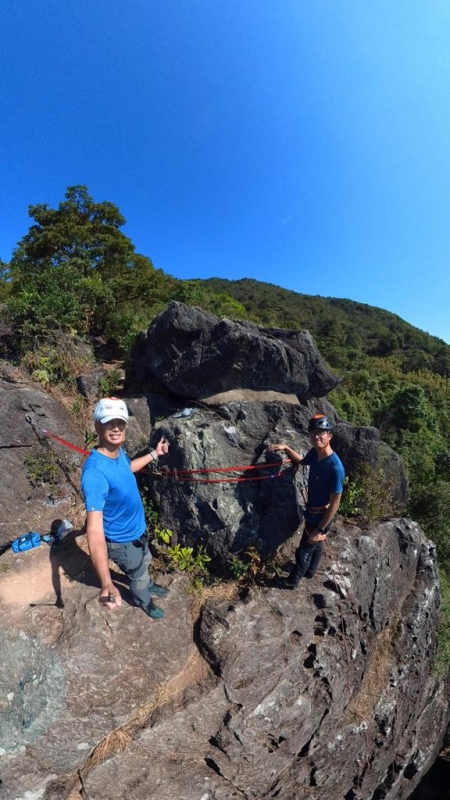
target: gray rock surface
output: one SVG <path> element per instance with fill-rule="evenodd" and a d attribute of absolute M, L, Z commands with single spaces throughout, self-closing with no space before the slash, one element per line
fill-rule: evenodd
<path fill-rule="evenodd" d="M 445 684 L 430 673 L 430 663 L 439 597 L 434 548 L 413 522 L 399 518 L 364 531 L 350 525 L 338 525 L 316 577 L 293 593 L 273 588 L 252 589 L 240 595 L 225 585 L 204 595 L 199 616 L 184 590 L 185 579 L 176 578 L 165 606 L 167 617 L 156 624 L 128 605 L 110 615 L 98 605 L 89 564 L 80 538 L 66 546 L 80 550 L 67 554 L 67 563 L 78 563 L 70 581 L 63 578 L 64 609 L 53 607 L 50 580 L 40 604 L 25 614 L 25 606 L 1 606 L 0 625 L 16 642 L 24 664 L 8 657 L 2 676 L 2 709 L 12 732 L 2 744 L 2 792 L 6 800 L 34 797 L 46 800 L 87 797 L 91 800 L 148 800 L 153 797 L 162 800 L 263 800 L 270 798 L 328 800 L 332 797 L 359 800 L 406 800 L 438 753 L 449 715 Z M 28 553 L 27 571 L 47 568 L 42 550 Z"/>
<path fill-rule="evenodd" d="M 316 798 L 405 798 L 411 792 L 423 767 L 431 762 L 437 751 L 435 731 L 445 731 L 448 710 L 443 685 L 430 672 L 433 626 L 439 602 L 433 548 L 413 523 L 401 519 L 375 527 L 369 536 L 356 529 L 340 527 L 324 561 L 321 577 L 309 585 L 301 584 L 299 594 L 267 592 L 263 599 L 251 593 L 246 604 L 235 606 L 223 601 L 205 605 L 198 630 L 201 650 L 223 682 L 230 705 L 213 742 L 211 757 L 221 775 L 247 798 L 279 797 L 296 798 L 306 789 Z"/>
<path fill-rule="evenodd" d="M 0 547 L 30 530 L 47 534 L 54 519 L 66 516 L 71 508 L 79 501 L 77 491 L 79 483 L 78 470 L 83 458 L 75 452 L 61 446 L 44 434 L 44 429 L 68 439 L 78 446 L 83 446 L 78 428 L 71 416 L 61 405 L 38 385 L 34 384 L 15 368 L 3 363 L 0 367 L 0 400 L 3 422 L 0 433 L 0 467 L 2 478 L 2 503 L 4 512 L 0 519 Z"/>
<path fill-rule="evenodd" d="M 339 421 L 333 431 L 333 448 L 339 453 L 349 472 L 357 476 L 360 468 L 369 465 L 373 467 L 379 465 L 384 480 L 391 496 L 392 505 L 401 511 L 409 500 L 409 488 L 406 476 L 399 455 L 387 445 L 381 441 L 379 429 L 368 426 L 355 426 Z"/>
<path fill-rule="evenodd" d="M 203 311 L 178 302 L 172 302 L 166 310 L 157 316 L 148 330 L 145 349 L 141 343 L 138 358 L 147 369 L 149 376 L 153 376 L 171 391 L 180 396 L 197 399 L 233 389 L 271 390 L 296 395 L 303 400 L 324 396 L 340 382 L 327 368 L 310 333 L 260 328 L 252 323 L 218 318 Z M 141 363 L 136 370 L 145 379 Z"/>
<path fill-rule="evenodd" d="M 284 454 L 270 452 L 268 447 L 280 441 L 306 453 L 310 447 L 307 429 L 308 419 L 321 408 L 317 402 L 296 406 L 279 402 L 254 402 L 234 401 L 218 407 L 213 410 L 186 407 L 155 425 L 152 435 L 154 443 L 162 433 L 170 443 L 170 456 L 161 460 L 162 476 L 148 478 L 149 486 L 160 512 L 160 523 L 174 532 L 176 540 L 191 545 L 202 542 L 213 556 L 225 562 L 230 553 L 241 552 L 253 544 L 265 557 L 292 535 L 303 520 L 303 493 L 307 480 L 307 469 L 293 470 L 290 463 L 283 463 Z M 342 456 L 346 470 L 351 473 L 362 462 L 386 473 L 391 486 L 391 502 L 396 504 L 406 496 L 406 480 L 400 460 L 393 451 L 381 443 L 376 429 L 337 425 L 335 450 Z M 226 467 L 237 467 L 236 471 L 219 472 L 207 471 Z M 241 469 L 255 464 L 262 465 L 256 470 Z M 184 470 L 202 470 L 196 473 L 185 473 Z M 165 466 L 170 475 L 164 476 Z"/>
<path fill-rule="evenodd" d="M 60 544 L 15 555 L 9 550 L 0 556 L 0 796 L 6 800 L 176 800 L 301 800 L 406 800 L 439 752 L 449 719 L 448 686 L 430 672 L 440 598 L 434 547 L 415 523 L 401 517 L 362 529 L 338 519 L 317 575 L 292 592 L 267 586 L 244 589 L 223 582 L 194 595 L 186 577 L 174 572 L 158 579 L 170 585 L 171 594 L 161 602 L 167 615 L 157 623 L 129 604 L 126 583 L 118 570 L 112 572 L 125 600 L 121 608 L 111 613 L 99 605 L 97 582 L 80 528 Z M 372 428 L 355 428 L 339 421 L 330 402 L 322 396 L 335 385 L 308 335 L 258 330 L 254 325 L 224 322 L 174 303 L 158 320 L 153 353 L 147 336 L 145 356 L 155 386 L 159 379 L 171 392 L 129 398 L 128 450 L 134 453 L 165 435 L 171 444 L 169 457 L 160 460 L 161 475 L 144 477 L 160 510 L 160 525 L 172 528 L 175 540 L 191 545 L 203 541 L 219 562 L 255 544 L 263 555 L 284 544 L 286 566 L 298 538 L 304 471 L 293 473 L 280 454 L 269 454 L 269 445 L 282 440 L 300 450 L 308 449 L 307 422 L 312 413 L 326 412 L 337 425 L 334 444 L 350 473 L 362 463 L 381 468 L 392 483 L 392 502 L 404 503 L 407 490 L 401 462 Z M 76 493 L 82 457 L 45 438 L 44 427 L 79 445 L 81 439 L 68 412 L 11 366 L 0 373 L 0 393 L 8 424 L 3 428 L 0 457 L 3 468 L 4 502 L 0 544 L 30 529 L 49 529 L 55 517 L 66 516 L 79 499 Z M 212 408 L 178 401 L 184 395 L 200 398 L 226 390 L 237 394 L 212 398 Z M 292 392 L 301 398 L 298 404 L 267 394 L 261 392 Z M 31 481 L 36 476 L 44 463 L 52 480 Z M 183 470 L 203 470 L 194 482 Z M 213 473 L 212 468 L 235 467 L 237 472 Z M 259 480 L 224 481 L 229 476 Z M 248 386 L 237 380 L 248 371 Z M 263 464 L 251 472 L 241 467 Z"/>
<path fill-rule="evenodd" d="M 184 594 L 185 579 L 178 578 L 164 603 L 170 623 L 160 628 L 142 612 L 128 604 L 123 576 L 112 571 L 125 599 L 124 606 L 110 614 L 98 604 L 98 588 L 83 536 L 63 540 L 57 549 L 40 548 L 15 556 L 10 551 L 3 562 L 8 568 L 0 582 L 0 638 L 2 650 L 2 669 L 0 677 L 0 718 L 1 796 L 11 800 L 30 796 L 43 797 L 43 787 L 53 780 L 65 779 L 86 762 L 89 755 L 105 736 L 144 714 L 143 707 L 172 678 L 180 672 L 195 650 L 192 638 L 188 596 Z"/>
<path fill-rule="evenodd" d="M 99 389 L 101 380 L 106 378 L 107 374 L 107 370 L 101 366 L 97 366 L 97 367 L 78 376 L 76 380 L 78 389 L 81 394 L 93 403 L 99 398 Z"/>

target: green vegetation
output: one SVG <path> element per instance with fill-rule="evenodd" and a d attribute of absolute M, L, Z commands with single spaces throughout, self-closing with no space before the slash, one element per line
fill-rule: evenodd
<path fill-rule="evenodd" d="M 73 186 L 68 188 L 63 202 L 54 210 L 43 204 L 29 206 L 29 213 L 34 223 L 19 243 L 8 266 L 0 263 L 0 300 L 5 298 L 17 339 L 20 353 L 35 349 L 46 341 L 49 330 L 105 341 L 121 356 L 127 355 L 137 334 L 148 325 L 149 321 L 173 299 L 201 305 L 214 313 L 238 316 L 244 312 L 241 304 L 232 298 L 204 288 L 199 282 L 179 281 L 155 268 L 149 258 L 136 253 L 133 243 L 120 229 L 126 223 L 118 208 L 110 202 L 95 203 L 85 186 Z"/>
<path fill-rule="evenodd" d="M 34 223 L 18 245 L 9 264 L 9 291 L 7 301 L 13 325 L 20 335 L 20 344 L 23 351 L 46 337 L 48 330 L 58 329 L 73 334 L 90 337 L 106 336 L 114 344 L 120 348 L 131 342 L 130 336 L 139 331 L 146 321 L 145 309 L 159 307 L 163 288 L 168 288 L 173 280 L 154 268 L 150 259 L 137 254 L 131 241 L 120 229 L 125 222 L 117 207 L 109 202 L 95 203 L 84 186 L 73 186 L 67 190 L 64 201 L 54 210 L 46 204 L 31 206 L 28 211 Z"/>
<path fill-rule="evenodd" d="M 180 570 L 188 573 L 197 572 L 203 575 L 207 574 L 207 570 L 206 565 L 211 559 L 208 555 L 203 545 L 199 544 L 194 555 L 194 547 L 183 546 L 178 543 L 172 547 L 168 547 L 168 554 L 174 566 Z"/>
<path fill-rule="evenodd" d="M 106 375 L 101 377 L 99 381 L 98 390 L 100 397 L 107 397 L 115 395 L 120 389 L 121 385 L 121 375 L 119 370 L 113 370 Z"/>
<path fill-rule="evenodd" d="M 75 378 L 93 363 L 97 351 L 128 360 L 137 336 L 172 299 L 195 305 L 215 315 L 249 320 L 266 327 L 310 330 L 325 360 L 343 380 L 329 397 L 341 417 L 354 424 L 378 426 L 383 439 L 401 455 L 410 481 L 411 499 L 407 513 L 417 520 L 436 543 L 442 573 L 450 577 L 450 526 L 448 511 L 450 496 L 450 458 L 447 445 L 450 432 L 450 347 L 385 310 L 347 300 L 305 295 L 253 280 L 230 281 L 222 279 L 180 281 L 155 268 L 148 257 L 136 253 L 133 243 L 122 231 L 125 220 L 114 203 L 94 201 L 85 186 L 68 187 L 63 201 L 54 210 L 46 204 L 29 206 L 32 225 L 17 246 L 9 264 L 0 261 L 0 302 L 14 333 L 7 340 L 4 356 L 21 364 L 38 381 L 52 391 L 61 385 L 70 390 L 73 406 L 82 416 L 84 407 L 77 394 Z M 369 520 L 386 515 L 382 487 L 376 474 L 351 475 L 342 509 L 347 514 Z M 250 578 L 258 571 L 257 556 L 249 551 L 230 563 L 230 570 L 240 579 Z M 53 474 L 42 465 L 29 464 L 30 481 L 38 481 Z M 113 373 L 101 383 L 102 392 L 108 394 L 118 386 L 120 374 Z M 146 499 L 146 514 L 151 531 L 157 526 L 157 512 Z M 174 549 L 173 558 L 188 565 L 190 555 Z"/>
<path fill-rule="evenodd" d="M 45 483 L 54 486 L 59 482 L 60 473 L 54 456 L 51 450 L 45 450 L 34 455 L 30 455 L 25 458 L 25 464 L 27 472 L 27 476 L 33 488 Z"/>
<path fill-rule="evenodd" d="M 374 468 L 370 465 L 361 464 L 359 468 L 352 476 L 345 479 L 345 489 L 339 511 L 343 517 L 354 517 L 364 524 L 368 524 L 372 522 L 392 515 L 392 508 L 391 501 L 393 485 L 386 477 L 383 467 Z"/>
<path fill-rule="evenodd" d="M 47 387 L 63 384 L 72 391 L 76 391 L 75 376 L 93 366 L 95 362 L 91 348 L 87 347 L 86 342 L 72 334 L 57 329 L 53 331 L 48 331 L 40 336 L 38 340 L 30 343 L 27 349 L 22 350 L 21 364 L 28 370 L 32 378 Z"/>
<path fill-rule="evenodd" d="M 187 573 L 190 577 L 192 588 L 200 590 L 204 583 L 209 577 L 207 565 L 211 560 L 205 548 L 201 543 L 195 548 L 187 546 L 183 546 L 178 543 L 171 545 L 173 533 L 169 528 L 160 528 L 156 525 L 153 531 L 156 545 L 160 555 L 166 560 L 171 567 Z"/>
<path fill-rule="evenodd" d="M 173 535 L 173 531 L 167 528 L 163 528 L 155 527 L 154 532 L 156 540 L 161 544 L 168 546 L 170 543 Z"/>
<path fill-rule="evenodd" d="M 440 570 L 440 579 L 442 595 L 441 613 L 436 638 L 436 651 L 434 656 L 433 665 L 434 671 L 440 676 L 445 677 L 448 673 L 450 662 L 450 581 L 447 574 Z"/>
<path fill-rule="evenodd" d="M 141 480 L 138 480 L 139 489 L 144 509 L 146 523 L 147 527 L 151 533 L 155 533 L 157 539 L 159 538 L 163 541 L 165 540 L 158 526 L 159 514 L 152 501 L 149 489 L 146 483 Z M 167 529 L 163 529 L 164 533 L 166 534 Z M 169 531 L 170 536 L 169 540 L 173 532 Z M 158 536 L 161 533 L 161 537 Z"/>
<path fill-rule="evenodd" d="M 228 560 L 228 565 L 231 576 L 243 586 L 256 585 L 266 585 L 271 582 L 274 578 L 280 578 L 284 573 L 278 558 L 278 554 L 274 554 L 271 558 L 264 560 L 261 557 L 256 547 L 251 546 L 243 553 L 239 555 L 232 555 Z"/>

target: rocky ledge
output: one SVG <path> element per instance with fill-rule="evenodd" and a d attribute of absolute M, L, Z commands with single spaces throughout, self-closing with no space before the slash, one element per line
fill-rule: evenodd
<path fill-rule="evenodd" d="M 187 579 L 164 577 L 171 587 L 164 620 L 155 623 L 127 604 L 111 615 L 98 605 L 95 581 L 82 537 L 64 541 L 52 563 L 46 550 L 31 551 L 12 562 L 2 582 L 0 623 L 7 646 L 1 678 L 1 713 L 2 796 L 9 800 L 32 797 L 47 800 L 113 797 L 122 800 L 206 800 L 284 798 L 371 800 L 407 798 L 439 752 L 449 715 L 445 685 L 429 671 L 439 600 L 434 548 L 416 524 L 400 517 L 367 530 L 337 523 L 317 576 L 294 592 L 267 586 L 240 591 L 232 584 L 221 584 L 198 598 L 186 592 Z M 60 572 L 59 603 L 55 604 L 55 576 Z"/>

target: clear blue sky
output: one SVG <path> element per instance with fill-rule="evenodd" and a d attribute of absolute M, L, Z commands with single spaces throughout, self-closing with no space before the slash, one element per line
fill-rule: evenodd
<path fill-rule="evenodd" d="M 127 221 L 124 231 L 155 266 L 180 278 L 251 277 L 305 293 L 348 298 L 385 308 L 450 343 L 449 287 L 450 223 L 450 3 L 446 0 L 369 0 L 17 0 L 2 0 L 0 5 L 1 61 L 0 257 L 6 262 L 29 226 L 28 204 L 59 204 L 68 185 L 86 184 L 96 201 L 108 200 L 117 204 Z"/>

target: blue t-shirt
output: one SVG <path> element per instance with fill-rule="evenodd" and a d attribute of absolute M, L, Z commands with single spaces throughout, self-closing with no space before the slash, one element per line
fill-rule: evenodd
<path fill-rule="evenodd" d="M 130 467 L 130 460 L 124 451 L 120 448 L 119 455 L 115 460 L 93 450 L 83 466 L 81 481 L 82 492 L 85 500 L 86 511 L 102 511 L 105 536 L 107 540 L 115 542 L 128 542 L 139 538 L 144 532 L 146 528 L 144 509 L 135 477 Z"/>
<path fill-rule="evenodd" d="M 343 465 L 338 455 L 334 452 L 325 459 L 318 461 L 318 455 L 316 450 L 312 448 L 301 461 L 301 465 L 310 467 L 308 482 L 308 501 L 307 505 L 308 509 L 319 509 L 315 512 L 306 511 L 306 517 L 316 520 L 322 517 L 326 507 L 330 501 L 330 493 L 338 494 L 342 493 L 344 484 L 345 472 Z"/>

